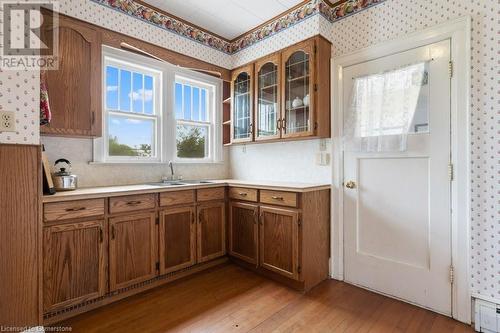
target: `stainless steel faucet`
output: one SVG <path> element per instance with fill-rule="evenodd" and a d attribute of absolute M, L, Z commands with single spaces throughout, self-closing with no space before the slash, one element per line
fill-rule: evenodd
<path fill-rule="evenodd" d="M 174 172 L 173 163 L 172 161 L 169 161 L 168 165 L 169 165 L 171 172 L 171 180 L 175 180 L 175 176 Z"/>

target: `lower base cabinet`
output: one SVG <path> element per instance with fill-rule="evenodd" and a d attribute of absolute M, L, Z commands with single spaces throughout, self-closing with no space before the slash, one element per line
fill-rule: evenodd
<path fill-rule="evenodd" d="M 299 279 L 299 258 L 298 254 L 299 232 L 299 213 L 295 210 L 277 208 L 265 206 L 260 206 L 260 213 L 259 242 L 260 264 L 262 267 L 295 280 Z"/>
<path fill-rule="evenodd" d="M 254 265 L 258 265 L 258 213 L 259 209 L 258 205 L 231 201 L 229 205 L 229 229 L 228 233 L 229 241 L 229 254 L 235 257 Z"/>
<path fill-rule="evenodd" d="M 159 250 L 160 274 L 165 274 L 191 266 L 196 263 L 196 235 L 195 210 L 194 206 L 185 207 L 171 208 L 160 211 L 159 238 Z"/>
<path fill-rule="evenodd" d="M 106 233 L 104 227 L 104 220 L 97 220 L 74 223 L 70 223 L 44 227 L 43 232 L 43 307 L 45 312 L 55 310 L 84 302 L 102 296 L 106 293 Z"/>
<path fill-rule="evenodd" d="M 199 205 L 197 209 L 198 213 L 197 240 L 197 261 L 200 263 L 225 255 L 226 251 L 225 242 L 225 201 L 216 201 L 214 202 L 204 203 Z"/>
<path fill-rule="evenodd" d="M 156 269 L 156 234 L 155 230 L 156 214 L 147 212 L 146 213 L 134 214 L 121 217 L 113 217 L 109 219 L 109 276 L 110 290 L 113 291 L 154 278 L 157 274 Z"/>

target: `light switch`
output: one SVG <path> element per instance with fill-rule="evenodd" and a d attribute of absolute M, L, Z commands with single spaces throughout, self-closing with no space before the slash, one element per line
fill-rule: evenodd
<path fill-rule="evenodd" d="M 316 154 L 316 164 L 318 165 L 325 166 L 329 165 L 330 161 L 330 154 L 325 152 L 319 152 L 317 153 Z"/>

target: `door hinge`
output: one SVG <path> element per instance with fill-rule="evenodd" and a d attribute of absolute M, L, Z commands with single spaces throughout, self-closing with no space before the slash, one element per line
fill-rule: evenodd
<path fill-rule="evenodd" d="M 449 180 L 452 181 L 454 180 L 454 165 L 451 163 L 449 163 L 448 166 L 448 170 Z"/>
<path fill-rule="evenodd" d="M 453 63 L 450 59 L 448 66 L 449 73 L 449 77 L 452 78 L 453 76 Z"/>
<path fill-rule="evenodd" d="M 453 284 L 454 282 L 454 266 L 452 265 L 450 265 L 449 276 L 450 283 Z"/>
<path fill-rule="evenodd" d="M 161 270 L 160 269 L 160 262 L 156 262 L 155 266 L 157 271 Z"/>

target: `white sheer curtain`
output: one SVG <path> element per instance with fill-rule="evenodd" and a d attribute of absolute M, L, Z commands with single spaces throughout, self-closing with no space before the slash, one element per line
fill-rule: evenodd
<path fill-rule="evenodd" d="M 391 71 L 362 77 L 354 78 L 350 107 L 346 110 L 344 126 L 344 147 L 345 151 L 369 152 L 380 152 L 403 151 L 407 150 L 407 137 L 417 105 L 422 85 L 426 79 L 426 63 L 422 62 Z"/>

